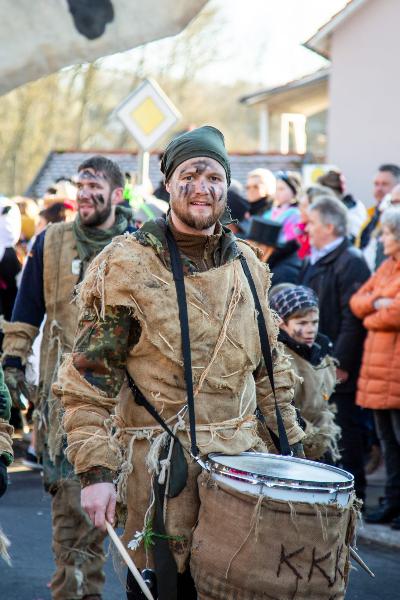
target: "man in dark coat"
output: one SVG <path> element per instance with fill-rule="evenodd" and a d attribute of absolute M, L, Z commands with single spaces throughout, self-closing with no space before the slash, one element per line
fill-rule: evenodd
<path fill-rule="evenodd" d="M 369 278 L 370 273 L 362 253 L 351 245 L 347 238 L 347 211 L 341 202 L 331 197 L 321 196 L 310 207 L 308 228 L 311 246 L 311 257 L 302 270 L 300 278 L 302 284 L 312 288 L 318 294 L 320 306 L 320 332 L 329 337 L 333 343 L 333 355 L 338 361 L 337 375 L 338 383 L 331 401 L 337 404 L 337 423 L 342 429 L 341 449 L 342 453 L 342 467 L 354 474 L 356 491 L 358 498 L 365 499 L 364 451 L 363 444 L 363 412 L 355 403 L 356 386 L 361 362 L 365 332 L 361 321 L 352 314 L 349 305 L 350 296 Z"/>

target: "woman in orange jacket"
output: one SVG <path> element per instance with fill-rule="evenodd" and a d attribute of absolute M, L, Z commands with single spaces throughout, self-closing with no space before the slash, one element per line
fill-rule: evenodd
<path fill-rule="evenodd" d="M 368 332 L 365 343 L 361 370 L 358 382 L 357 404 L 366 408 L 374 409 L 375 423 L 382 447 L 386 466 L 387 475 L 384 504 L 377 510 L 366 515 L 365 520 L 372 523 L 391 523 L 392 528 L 400 530 L 400 371 L 399 367 L 400 345 L 400 209 L 394 208 L 386 211 L 382 218 L 382 240 L 387 258 L 373 275 L 352 297 L 350 301 L 351 310 L 359 318 L 363 319 L 363 323 Z"/>

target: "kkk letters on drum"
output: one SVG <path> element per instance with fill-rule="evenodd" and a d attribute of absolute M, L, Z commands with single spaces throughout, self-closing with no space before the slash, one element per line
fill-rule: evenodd
<path fill-rule="evenodd" d="M 221 600 L 236 597 L 246 600 L 340 600 L 344 598 L 349 572 L 349 546 L 353 539 L 358 505 L 352 490 L 352 476 L 343 471 L 307 461 L 276 456 L 244 453 L 239 457 L 218 457 L 213 460 L 223 460 L 225 466 L 231 462 L 234 466 L 230 474 L 223 475 L 214 469 L 211 457 L 211 474 L 203 473 L 198 480 L 201 504 L 198 524 L 194 532 L 191 557 L 191 568 L 200 600 Z M 319 501 L 315 502 L 315 494 L 305 488 L 320 486 L 324 472 L 326 481 L 335 481 L 331 487 L 327 485 L 324 492 L 319 492 Z M 264 477 L 264 483 L 258 483 L 254 466 L 257 462 L 262 473 L 271 469 L 275 476 L 268 481 L 268 476 Z M 244 483 L 254 488 L 253 494 L 243 490 Z M 244 465 L 248 467 L 253 462 L 253 473 L 244 472 Z M 300 478 L 297 482 L 292 478 L 296 469 Z M 301 478 L 305 473 L 309 480 L 302 485 Z M 239 460 L 245 454 L 242 468 Z M 285 484 L 285 471 L 290 474 Z"/>

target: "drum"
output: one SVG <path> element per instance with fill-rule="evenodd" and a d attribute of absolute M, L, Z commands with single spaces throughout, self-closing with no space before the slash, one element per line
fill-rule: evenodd
<path fill-rule="evenodd" d="M 209 454 L 209 464 L 211 476 L 216 481 L 223 481 L 229 486 L 240 491 L 288 501 L 308 502 L 314 504 L 338 504 L 342 506 L 347 506 L 354 488 L 354 477 L 350 473 L 338 468 L 303 459 L 258 453 L 245 452 L 239 455 L 229 456 L 218 454 Z"/>
<path fill-rule="evenodd" d="M 301 459 L 265 454 L 246 452 L 235 456 L 213 454 L 209 456 L 209 472 L 204 472 L 199 478 L 200 509 L 198 523 L 194 531 L 191 555 L 191 571 L 195 582 L 199 600 L 226 600 L 231 597 L 237 600 L 340 600 L 344 598 L 349 572 L 349 547 L 354 535 L 358 504 L 354 496 L 352 475 L 337 468 Z"/>

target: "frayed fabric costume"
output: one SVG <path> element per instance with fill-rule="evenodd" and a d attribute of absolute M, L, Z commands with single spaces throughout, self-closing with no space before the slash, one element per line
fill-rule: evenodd
<path fill-rule="evenodd" d="M 40 374 L 34 414 L 37 437 L 36 450 L 43 463 L 45 487 L 52 495 L 53 550 L 56 568 L 51 584 L 52 596 L 55 600 L 74 600 L 93 595 L 100 598 L 104 580 L 102 568 L 104 562 L 103 543 L 104 534 L 92 527 L 80 506 L 80 486 L 65 455 L 66 439 L 61 425 L 62 407 L 59 399 L 51 392 L 63 354 L 71 351 L 78 318 L 78 309 L 74 301 L 74 288 L 82 278 L 87 266 L 96 254 L 110 242 L 113 236 L 135 229 L 129 225 L 131 214 L 128 209 L 117 207 L 115 225 L 109 230 L 101 231 L 82 225 L 79 216 L 71 223 L 61 223 L 50 225 L 36 240 L 25 268 L 13 313 L 11 322 L 4 324 L 4 367 L 23 371 L 29 358 L 33 343 L 45 318 L 40 355 Z"/>
<path fill-rule="evenodd" d="M 68 435 L 68 455 L 83 486 L 102 481 L 116 481 L 120 515 L 124 527 L 123 542 L 129 547 L 137 567 L 142 568 L 154 566 L 153 543 L 158 534 L 155 524 L 160 519 L 154 481 L 175 483 L 175 462 L 168 435 L 145 409 L 134 401 L 126 379 L 126 370 L 145 399 L 155 407 L 186 449 L 190 448 L 189 422 L 186 414 L 187 390 L 184 377 L 180 319 L 167 239 L 167 227 L 173 233 L 181 254 L 188 312 L 196 419 L 197 444 L 202 457 L 213 451 L 234 454 L 251 449 L 266 450 L 257 432 L 256 405 L 261 408 L 270 427 L 276 431 L 274 399 L 262 358 L 254 300 L 239 260 L 242 253 L 248 262 L 263 308 L 273 354 L 276 393 L 290 444 L 296 444 L 304 437 L 292 405 L 294 375 L 277 342 L 278 329 L 265 300 L 270 283 L 269 269 L 259 261 L 251 248 L 218 223 L 213 236 L 187 235 L 174 231 L 171 221 L 159 220 L 146 223 L 136 234 L 119 237 L 93 261 L 79 290 L 81 317 L 73 350 L 62 366 L 54 389 L 62 398 L 65 410 L 64 425 Z M 186 578 L 191 546 L 192 531 L 198 517 L 199 503 L 197 480 L 200 470 L 198 463 L 188 460 L 186 484 L 163 498 L 163 534 L 181 576 L 178 591 L 186 599 L 191 598 Z M 164 155 L 163 168 L 168 177 L 180 162 L 196 156 L 208 156 L 217 160 L 224 166 L 229 181 L 229 166 L 221 133 L 207 126 L 179 137 Z"/>
<path fill-rule="evenodd" d="M 327 337 L 319 334 L 314 344 L 311 348 L 304 344 L 300 344 L 287 335 L 284 331 L 280 331 L 278 340 L 285 345 L 285 351 L 291 360 L 291 365 L 298 377 L 295 388 L 294 403 L 301 413 L 301 417 L 304 422 L 306 435 L 303 441 L 304 451 L 306 458 L 330 463 L 335 462 L 341 457 L 338 448 L 338 442 L 340 438 L 340 428 L 335 422 L 335 406 L 329 403 L 329 399 L 334 391 L 336 383 L 336 363 L 330 355 L 332 345 Z"/>
<path fill-rule="evenodd" d="M 335 411 L 333 406 L 328 403 L 329 399 L 334 391 L 336 383 L 336 363 L 331 356 L 333 345 L 326 336 L 319 334 L 311 347 L 296 341 L 281 328 L 278 339 L 285 345 L 285 350 L 292 362 L 292 367 L 299 378 L 296 383 L 294 399 L 295 406 L 300 410 L 306 435 L 303 441 L 304 451 L 307 458 L 313 460 L 321 459 L 330 462 L 339 459 L 338 441 L 340 437 L 340 429 L 335 423 Z M 318 310 L 319 306 L 318 298 L 313 290 L 304 286 L 287 287 L 270 297 L 271 308 L 276 311 L 280 318 L 287 320 L 297 312 L 305 309 Z"/>

